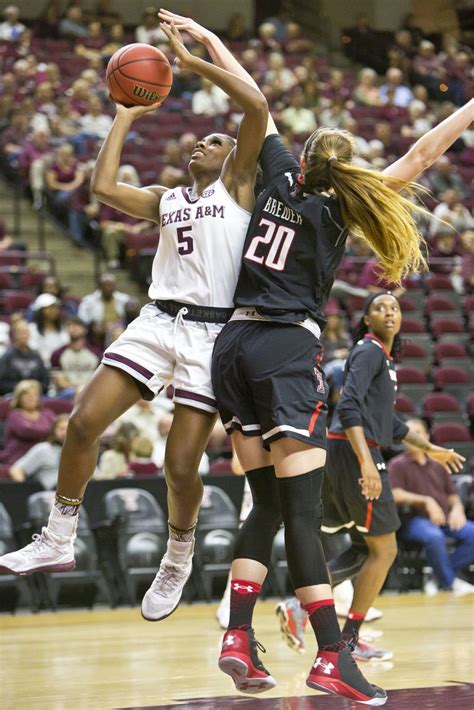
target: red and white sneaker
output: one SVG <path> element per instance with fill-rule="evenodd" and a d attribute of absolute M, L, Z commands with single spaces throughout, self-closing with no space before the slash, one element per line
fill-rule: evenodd
<path fill-rule="evenodd" d="M 265 668 L 258 657 L 257 648 L 265 653 L 265 649 L 255 638 L 253 628 L 243 629 L 231 629 L 226 632 L 223 639 L 221 654 L 218 663 L 220 670 L 232 677 L 237 690 L 245 693 L 254 694 L 262 693 L 276 686 L 276 681 Z"/>
<path fill-rule="evenodd" d="M 279 621 L 281 634 L 289 647 L 299 653 L 305 653 L 304 640 L 304 634 L 309 618 L 307 612 L 302 608 L 298 599 L 293 597 L 278 604 L 276 608 L 276 614 Z"/>
<path fill-rule="evenodd" d="M 74 543 L 75 533 L 67 538 L 59 538 L 49 532 L 47 528 L 43 527 L 41 533 L 32 535 L 32 542 L 19 550 L 0 556 L 0 573 L 27 576 L 37 572 L 56 572 L 73 570 L 75 566 L 74 553 Z"/>
<path fill-rule="evenodd" d="M 383 706 L 387 700 L 387 694 L 383 689 L 369 683 L 361 673 L 352 657 L 349 647 L 345 647 L 338 652 L 324 651 L 318 652 L 315 662 L 306 681 L 306 685 L 314 689 L 338 695 L 366 705 L 375 706 Z"/>

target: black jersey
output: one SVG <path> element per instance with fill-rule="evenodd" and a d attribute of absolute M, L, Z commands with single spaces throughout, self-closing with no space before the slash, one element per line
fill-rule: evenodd
<path fill-rule="evenodd" d="M 265 139 L 259 159 L 263 172 L 263 189 L 258 198 L 247 232 L 243 254 L 243 260 L 234 299 L 236 307 L 254 307 L 263 315 L 280 322 L 293 322 L 311 316 L 322 328 L 325 323 L 323 309 L 332 286 L 337 268 L 343 256 L 347 231 L 336 199 L 327 195 L 304 194 L 298 186 L 297 179 L 300 169 L 297 161 L 285 147 L 280 137 L 276 134 Z"/>
<path fill-rule="evenodd" d="M 397 386 L 397 380 L 394 362 L 379 339 L 372 334 L 368 334 L 351 349 L 345 365 L 343 390 L 332 420 L 329 436 L 332 439 L 331 434 L 344 435 L 344 430 L 354 426 L 362 426 L 366 440 L 380 446 L 390 446 L 394 440 L 402 440 L 408 432 L 408 428 L 397 416 L 394 411 L 394 403 Z"/>

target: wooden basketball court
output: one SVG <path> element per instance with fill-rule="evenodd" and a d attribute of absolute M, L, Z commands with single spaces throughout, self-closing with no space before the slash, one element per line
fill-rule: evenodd
<path fill-rule="evenodd" d="M 0 616 L 0 693 L 2 710 L 100 710 L 166 707 L 226 710 L 234 707 L 264 710 L 353 709 L 363 706 L 339 698 L 314 692 L 305 686 L 305 679 L 314 658 L 315 648 L 311 632 L 307 633 L 308 652 L 304 655 L 295 654 L 282 641 L 274 612 L 275 601 L 266 601 L 258 604 L 255 622 L 257 637 L 268 650 L 261 658 L 278 682 L 274 690 L 259 696 L 245 696 L 236 692 L 230 679 L 216 668 L 222 632 L 215 621 L 216 604 L 182 605 L 170 619 L 157 623 L 144 622 L 137 608 Z M 394 661 L 362 665 L 369 680 L 393 691 L 385 707 L 398 710 L 428 708 L 459 710 L 474 707 L 474 597 L 455 598 L 444 592 L 433 599 L 422 595 L 382 596 L 376 604 L 384 611 L 384 618 L 366 627 L 383 630 L 384 634 L 377 645 L 394 650 Z"/>

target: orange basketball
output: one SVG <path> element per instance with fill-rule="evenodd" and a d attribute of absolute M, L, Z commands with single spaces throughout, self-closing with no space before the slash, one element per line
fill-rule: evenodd
<path fill-rule="evenodd" d="M 135 105 L 150 105 L 167 97 L 172 85 L 172 71 L 168 59 L 160 50 L 150 45 L 142 43 L 134 43 L 121 48 L 114 53 L 108 64 L 106 72 L 106 79 L 111 97 L 116 102 L 128 107 Z"/>

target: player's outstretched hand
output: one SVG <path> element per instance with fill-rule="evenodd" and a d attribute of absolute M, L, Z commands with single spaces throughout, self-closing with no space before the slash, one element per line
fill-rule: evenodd
<path fill-rule="evenodd" d="M 463 467 L 463 462 L 465 461 L 465 457 L 455 452 L 454 449 L 449 449 L 431 444 L 429 450 L 425 453 L 432 459 L 443 465 L 443 466 L 448 473 L 456 473 L 461 471 Z"/>
<path fill-rule="evenodd" d="M 189 52 L 185 46 L 179 31 L 173 22 L 169 24 L 165 22 L 160 23 L 160 27 L 166 35 L 173 51 L 176 55 L 176 64 L 183 69 L 192 69 L 196 58 Z"/>
<path fill-rule="evenodd" d="M 162 102 L 157 102 L 148 106 L 138 105 L 130 107 L 126 107 L 121 104 L 117 103 L 116 106 L 116 112 L 117 116 L 124 118 L 132 122 L 137 119 L 146 114 L 156 110 L 160 108 Z"/>
<path fill-rule="evenodd" d="M 158 14 L 161 21 L 169 24 L 174 23 L 175 26 L 179 31 L 186 32 L 194 39 L 199 42 L 204 43 L 212 36 L 212 32 L 199 24 L 191 18 L 185 17 L 161 8 Z"/>

